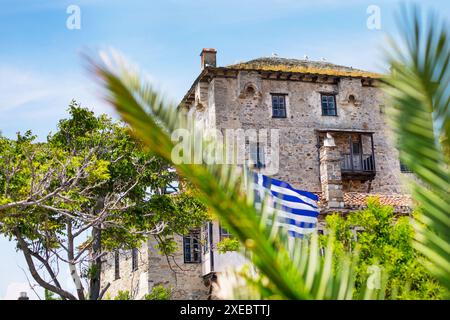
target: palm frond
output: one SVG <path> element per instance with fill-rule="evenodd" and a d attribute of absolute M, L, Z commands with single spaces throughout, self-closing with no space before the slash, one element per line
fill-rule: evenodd
<path fill-rule="evenodd" d="M 417 226 L 416 248 L 422 252 L 429 260 L 428 267 L 447 289 L 450 290 L 450 188 L 449 159 L 443 150 L 448 150 L 450 131 L 450 63 L 450 45 L 447 24 L 439 20 L 435 14 L 421 15 L 416 6 L 409 11 L 405 8 L 401 22 L 403 43 L 398 44 L 391 40 L 392 52 L 389 59 L 392 74 L 384 80 L 387 85 L 385 89 L 389 96 L 393 106 L 390 114 L 391 124 L 397 135 L 401 159 L 421 181 L 412 183 L 413 195 L 419 206 L 421 212 Z"/>

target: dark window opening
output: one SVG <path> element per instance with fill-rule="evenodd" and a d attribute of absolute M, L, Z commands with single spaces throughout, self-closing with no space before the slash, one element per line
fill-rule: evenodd
<path fill-rule="evenodd" d="M 209 250 L 209 244 L 210 240 L 209 227 L 210 222 L 207 222 L 203 227 L 204 240 L 203 247 L 203 253 L 206 254 Z"/>
<path fill-rule="evenodd" d="M 357 138 L 351 135 L 348 137 L 349 141 L 345 151 L 341 155 L 342 158 L 341 167 L 342 172 L 353 173 L 361 172 L 365 174 L 375 174 L 375 162 L 373 141 L 373 137 L 369 134 L 365 135 L 360 133 Z"/>
<path fill-rule="evenodd" d="M 337 116 L 336 99 L 334 94 L 321 94 L 321 98 L 322 114 L 324 116 Z"/>
<path fill-rule="evenodd" d="M 355 227 L 357 228 L 353 228 L 352 230 L 354 237 L 354 241 L 357 242 L 358 242 L 359 239 L 361 234 L 364 232 L 364 229 L 360 227 Z"/>
<path fill-rule="evenodd" d="M 132 271 L 134 271 L 138 270 L 138 250 L 137 248 L 133 248 L 131 252 L 132 254 Z"/>
<path fill-rule="evenodd" d="M 286 95 L 274 94 L 272 94 L 272 117 L 275 118 L 286 118 Z"/>
<path fill-rule="evenodd" d="M 360 153 L 360 142 L 353 142 L 352 145 L 352 153 L 355 155 L 359 155 Z"/>
<path fill-rule="evenodd" d="M 190 234 L 183 237 L 183 247 L 184 259 L 184 263 L 199 263 L 201 262 L 200 239 L 200 234 L 199 230 L 195 230 L 197 231 L 192 231 Z"/>
<path fill-rule="evenodd" d="M 114 253 L 114 266 L 115 276 L 115 280 L 120 279 L 120 257 L 119 252 L 117 249 Z"/>
<path fill-rule="evenodd" d="M 247 97 L 248 96 L 254 96 L 255 92 L 255 88 L 254 90 L 253 86 L 248 86 L 246 90 Z"/>
<path fill-rule="evenodd" d="M 250 158 L 252 163 L 255 168 L 263 168 L 266 166 L 265 159 L 265 153 L 264 146 L 263 146 L 258 142 L 250 144 Z"/>
<path fill-rule="evenodd" d="M 412 170 L 406 165 L 400 161 L 400 169 L 402 173 L 412 173 Z"/>
<path fill-rule="evenodd" d="M 220 226 L 220 241 L 221 241 L 226 238 L 231 238 L 232 236 L 232 235 L 226 228 L 221 225 Z"/>

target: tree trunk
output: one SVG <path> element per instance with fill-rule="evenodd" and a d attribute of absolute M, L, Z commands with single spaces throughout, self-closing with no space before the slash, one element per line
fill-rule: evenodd
<path fill-rule="evenodd" d="M 101 258 L 102 249 L 101 242 L 101 224 L 99 225 L 94 225 L 92 229 L 92 250 L 91 254 L 94 259 L 91 264 L 90 285 L 89 296 L 89 300 L 98 300 L 100 296 L 101 282 L 101 269 L 102 265 Z M 100 213 L 104 206 L 104 198 L 102 197 L 98 199 L 94 210 L 96 214 Z"/>
<path fill-rule="evenodd" d="M 92 236 L 93 240 L 92 245 L 92 256 L 96 258 L 92 262 L 91 266 L 90 289 L 89 300 L 98 300 L 100 295 L 101 277 L 101 229 L 98 227 L 93 227 L 92 232 Z"/>
<path fill-rule="evenodd" d="M 68 218 L 67 225 L 67 248 L 68 258 L 69 270 L 73 281 L 76 287 L 77 292 L 79 300 L 85 300 L 84 287 L 83 289 L 82 283 L 76 268 L 74 254 L 74 240 L 72 230 L 72 223 Z"/>
<path fill-rule="evenodd" d="M 64 290 L 47 282 L 40 276 L 38 271 L 37 271 L 33 261 L 32 256 L 28 247 L 25 241 L 22 237 L 18 231 L 16 230 L 15 235 L 18 241 L 19 249 L 23 252 L 25 260 L 28 266 L 30 273 L 35 281 L 43 288 L 55 293 L 59 295 L 62 299 L 75 300 L 77 298 L 70 293 Z"/>

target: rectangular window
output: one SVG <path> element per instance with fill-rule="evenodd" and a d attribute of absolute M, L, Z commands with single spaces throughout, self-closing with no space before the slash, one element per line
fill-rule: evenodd
<path fill-rule="evenodd" d="M 400 169 L 402 173 L 412 173 L 411 169 L 403 163 L 400 160 Z"/>
<path fill-rule="evenodd" d="M 226 238 L 231 238 L 232 236 L 230 232 L 224 227 L 221 224 L 220 227 L 220 241 L 221 241 Z"/>
<path fill-rule="evenodd" d="M 132 254 L 132 271 L 134 271 L 138 270 L 138 250 L 137 248 L 133 248 L 131 252 Z"/>
<path fill-rule="evenodd" d="M 282 94 L 272 94 L 272 117 L 275 118 L 286 118 L 286 95 Z"/>
<path fill-rule="evenodd" d="M 255 168 L 263 168 L 266 166 L 265 161 L 265 153 L 264 146 L 263 146 L 258 142 L 256 143 L 251 143 L 250 146 L 250 156 L 251 162 Z"/>
<path fill-rule="evenodd" d="M 200 234 L 199 230 L 195 230 L 197 231 L 192 231 L 190 234 L 183 237 L 183 247 L 184 259 L 184 263 L 199 263 L 201 262 L 200 239 Z"/>
<path fill-rule="evenodd" d="M 324 116 L 337 116 L 336 99 L 334 94 L 321 94 L 321 98 L 322 114 Z"/>
<path fill-rule="evenodd" d="M 359 155 L 360 153 L 360 142 L 352 142 L 352 153 L 355 155 Z"/>
<path fill-rule="evenodd" d="M 204 224 L 203 228 L 204 240 L 203 249 L 203 253 L 206 254 L 209 250 L 209 244 L 210 240 L 209 227 L 210 222 L 208 222 Z"/>
<path fill-rule="evenodd" d="M 119 252 L 117 249 L 114 253 L 114 264 L 115 276 L 115 280 L 120 279 L 120 257 Z"/>

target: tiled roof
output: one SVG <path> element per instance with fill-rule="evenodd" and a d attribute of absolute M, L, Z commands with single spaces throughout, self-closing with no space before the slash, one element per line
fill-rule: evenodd
<path fill-rule="evenodd" d="M 376 79 L 381 77 L 381 75 L 376 73 L 366 71 L 350 67 L 338 65 L 323 61 L 313 61 L 309 60 L 293 59 L 274 57 L 265 57 L 227 66 L 226 68 L 234 69 L 249 70 L 274 71 L 289 72 L 295 72 L 313 74 L 317 74 L 335 76 L 363 77 L 374 78 Z"/>
<path fill-rule="evenodd" d="M 344 195 L 344 211 L 351 210 L 357 210 L 364 209 L 367 205 L 367 198 L 372 197 L 377 197 L 382 205 L 388 205 L 394 207 L 395 211 L 399 213 L 407 213 L 411 211 L 412 205 L 412 200 L 409 195 L 399 194 L 374 194 L 354 192 L 345 192 Z M 332 209 L 328 210 L 326 208 L 326 202 L 321 193 L 318 193 L 319 199 L 319 206 L 326 210 L 324 212 L 333 211 Z"/>
<path fill-rule="evenodd" d="M 410 207 L 412 204 L 411 197 L 407 195 L 397 194 L 372 194 L 352 192 L 344 193 L 344 202 L 346 206 L 353 207 L 358 207 L 365 206 L 367 201 L 367 197 L 377 197 L 382 205 L 389 205 L 395 207 Z"/>

